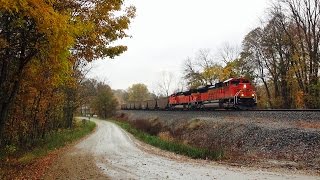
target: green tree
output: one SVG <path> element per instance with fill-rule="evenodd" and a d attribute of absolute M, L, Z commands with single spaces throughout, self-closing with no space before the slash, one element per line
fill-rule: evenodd
<path fill-rule="evenodd" d="M 97 92 L 96 96 L 93 99 L 92 106 L 94 110 L 100 117 L 105 118 L 112 117 L 110 116 L 114 115 L 118 106 L 118 102 L 112 91 L 112 89 L 107 85 L 103 83 L 98 83 L 96 88 Z"/>

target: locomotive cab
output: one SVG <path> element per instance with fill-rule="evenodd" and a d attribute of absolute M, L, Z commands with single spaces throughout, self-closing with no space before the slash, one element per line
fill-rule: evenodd
<path fill-rule="evenodd" d="M 232 78 L 225 81 L 224 82 L 226 88 L 225 89 L 225 95 L 229 100 L 229 102 L 232 102 L 235 108 L 240 109 L 246 109 L 251 108 L 256 106 L 257 102 L 257 97 L 253 87 L 249 81 L 250 80 L 248 80 L 244 78 Z"/>

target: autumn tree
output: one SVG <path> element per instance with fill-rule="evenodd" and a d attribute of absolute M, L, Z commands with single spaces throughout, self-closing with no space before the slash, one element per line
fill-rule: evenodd
<path fill-rule="evenodd" d="M 69 98 L 67 99 L 65 107 L 66 111 L 65 112 L 68 124 L 72 126 L 73 115 L 74 111 L 79 107 L 81 103 L 76 103 L 78 98 L 79 86 L 78 86 L 81 82 L 81 70 L 79 74 L 79 69 L 87 65 L 87 63 L 97 59 L 112 58 L 119 55 L 128 49 L 123 45 L 117 45 L 113 42 L 130 36 L 126 32 L 132 19 L 135 15 L 135 7 L 131 6 L 125 7 L 123 0 L 110 1 L 106 0 L 75 1 L 65 0 L 60 2 L 57 7 L 64 8 L 72 8 L 72 18 L 75 22 L 79 21 L 86 25 L 86 30 L 83 35 L 76 38 L 76 42 L 72 49 L 72 54 L 70 57 L 73 63 L 74 74 L 68 85 L 64 87 L 65 92 Z"/>
<path fill-rule="evenodd" d="M 319 17 L 320 13 L 318 0 L 278 0 L 269 11 L 269 17 L 264 25 L 253 30 L 245 37 L 243 45 L 243 54 L 246 54 L 248 62 L 254 64 L 256 74 L 263 83 L 269 98 L 272 97 L 269 103 L 273 106 L 283 108 L 306 107 L 315 108 L 320 106 L 319 91 L 319 72 L 319 44 L 320 40 Z"/>
<path fill-rule="evenodd" d="M 113 92 L 119 103 L 122 104 L 126 103 L 128 100 L 128 92 L 124 90 L 120 89 L 116 89 L 118 90 L 113 90 Z"/>
<path fill-rule="evenodd" d="M 194 59 L 190 58 L 187 59 L 184 64 L 184 79 L 186 79 L 188 84 L 190 88 L 195 88 L 201 85 L 211 85 L 220 80 L 221 78 L 222 66 L 215 62 L 212 55 L 211 54 L 209 49 L 202 49 L 197 52 L 197 53 Z"/>
<path fill-rule="evenodd" d="M 191 58 L 187 58 L 184 63 L 183 71 L 184 75 L 184 79 L 187 81 L 187 85 L 192 88 L 198 87 L 199 86 L 203 84 L 204 84 L 204 82 L 201 75 L 200 70 L 197 70 Z"/>
<path fill-rule="evenodd" d="M 65 14 L 66 11 L 55 11 L 53 1 L 34 0 L 22 1 L 10 1 L 2 0 L 0 3 L 0 39 L 1 43 L 0 52 L 0 70 L 0 134 L 2 134 L 6 123 L 8 119 L 9 112 L 13 105 L 24 77 L 26 76 L 27 70 L 25 70 L 31 66 L 31 63 L 39 64 L 43 62 L 55 65 L 59 65 L 64 63 L 68 64 L 67 56 L 69 52 L 69 49 L 74 41 L 73 37 L 80 34 L 82 32 L 74 30 L 77 28 L 78 24 L 70 24 L 68 20 L 68 15 Z"/>
<path fill-rule="evenodd" d="M 290 21 L 290 26 L 286 26 L 285 22 L 282 22 L 284 30 L 290 41 L 290 44 L 292 48 L 292 59 L 290 62 L 293 71 L 299 86 L 305 95 L 306 101 L 306 106 L 313 108 L 320 106 L 319 101 L 317 101 L 317 97 L 319 97 L 319 92 L 320 90 L 316 88 L 319 87 L 319 59 L 320 27 L 320 23 L 319 19 L 320 13 L 320 2 L 317 0 L 281 0 L 277 7 L 275 6 L 277 12 L 283 13 L 288 17 L 288 21 Z"/>
<path fill-rule="evenodd" d="M 115 41 L 129 36 L 126 32 L 135 13 L 135 8 L 131 6 L 126 7 L 123 0 L 110 1 L 104 0 L 86 0 L 82 1 L 62 0 L 53 1 L 37 0 L 27 0 L 23 1 L 15 0 L 0 0 L 0 145 L 6 140 L 5 144 L 16 143 L 21 143 L 21 147 L 29 142 L 34 142 L 38 138 L 44 137 L 45 133 L 58 128 L 71 127 L 75 109 L 81 105 L 82 101 L 80 100 L 81 88 L 85 73 L 84 68 L 91 61 L 102 58 L 113 58 L 124 52 L 128 48 L 123 45 L 116 45 Z"/>
<path fill-rule="evenodd" d="M 146 85 L 141 83 L 137 83 L 139 84 L 134 84 L 130 87 L 129 87 L 127 91 L 128 93 L 128 101 L 141 101 L 148 100 L 150 97 L 150 93 Z"/>
<path fill-rule="evenodd" d="M 264 86 L 267 97 L 268 107 L 273 107 L 273 104 L 271 100 L 272 96 L 270 88 L 268 81 L 269 78 L 268 71 L 265 65 L 264 59 L 266 59 L 265 56 L 265 49 L 263 46 L 263 30 L 260 28 L 256 28 L 248 33 L 245 37 L 242 44 L 243 44 L 243 50 L 241 54 L 243 54 L 241 56 L 247 60 L 245 61 L 253 66 L 253 76 L 256 77 L 258 82 L 262 82 L 263 86 Z"/>
<path fill-rule="evenodd" d="M 216 77 L 219 77 L 220 80 L 223 80 L 231 78 L 239 77 L 243 77 L 253 82 L 254 84 L 254 79 L 255 77 L 253 73 L 253 68 L 251 64 L 247 62 L 244 54 L 240 54 L 242 55 L 240 57 L 233 60 L 228 61 L 224 67 L 221 66 L 220 74 Z"/>
<path fill-rule="evenodd" d="M 213 85 L 217 82 L 225 80 L 229 78 L 238 77 L 245 77 L 253 81 L 254 76 L 252 75 L 253 69 L 251 64 L 246 62 L 245 54 L 241 54 L 235 55 L 236 51 L 228 46 L 228 48 L 224 49 L 221 56 L 220 60 L 220 64 L 216 62 L 210 53 L 210 50 L 206 49 L 199 50 L 199 51 L 194 59 L 189 58 L 185 61 L 184 66 L 184 79 L 186 79 L 188 84 L 190 88 L 195 88 L 201 85 Z M 228 53 L 228 50 L 233 51 Z M 222 64 L 226 64 L 223 66 Z M 228 59 L 233 58 L 235 59 Z"/>
<path fill-rule="evenodd" d="M 271 13 L 271 16 L 266 25 L 262 30 L 258 28 L 249 33 L 246 37 L 244 41 L 244 50 L 243 54 L 247 54 L 247 58 L 248 62 L 252 63 L 256 69 L 257 75 L 264 84 L 267 93 L 270 94 L 269 86 L 266 81 L 266 75 L 268 75 L 268 79 L 272 82 L 274 102 L 269 102 L 270 105 L 283 108 L 290 108 L 292 104 L 291 89 L 288 77 L 289 69 L 290 69 L 291 53 L 292 50 L 290 46 L 289 39 L 286 34 L 285 30 L 282 28 L 285 18 L 283 14 L 279 13 Z M 266 69 L 267 73 L 264 73 Z"/>

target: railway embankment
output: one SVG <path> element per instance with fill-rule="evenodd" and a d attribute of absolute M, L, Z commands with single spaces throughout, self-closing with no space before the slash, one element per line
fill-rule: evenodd
<path fill-rule="evenodd" d="M 264 168 L 284 168 L 294 170 L 306 170 L 315 173 L 320 174 L 320 112 L 286 111 L 274 112 L 244 111 L 176 111 L 172 112 L 168 111 L 120 111 L 118 117 L 128 121 L 136 127 L 152 135 L 156 135 L 165 140 L 183 143 L 191 146 L 213 150 L 222 150 L 224 155 L 221 162 L 235 165 L 258 166 Z"/>

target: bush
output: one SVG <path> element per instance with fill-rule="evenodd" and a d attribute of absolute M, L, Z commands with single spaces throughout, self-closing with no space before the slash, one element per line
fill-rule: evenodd
<path fill-rule="evenodd" d="M 89 121 L 84 124 L 80 121 L 79 122 L 78 120 L 73 129 L 62 129 L 47 135 L 44 139 L 38 139 L 36 145 L 29 149 L 24 148 L 23 150 L 22 148 L 18 149 L 15 145 L 8 145 L 4 148 L 0 150 L 0 160 L 2 160 L 7 157 L 12 156 L 17 157 L 21 163 L 27 163 L 33 160 L 34 158 L 45 155 L 50 151 L 58 148 L 63 146 L 68 143 L 70 143 L 92 132 L 96 125 L 93 121 Z"/>
<path fill-rule="evenodd" d="M 152 135 L 156 136 L 157 135 L 162 131 L 165 131 L 167 129 L 163 124 L 163 123 L 156 118 L 155 119 L 149 120 L 138 120 L 132 121 L 130 122 L 132 126 L 149 134 Z"/>
<path fill-rule="evenodd" d="M 312 109 L 316 109 L 320 108 L 320 83 L 316 84 L 318 85 L 312 85 L 308 88 L 310 88 L 310 92 L 309 94 L 305 96 L 305 99 L 307 107 Z"/>

